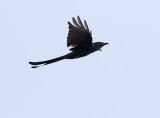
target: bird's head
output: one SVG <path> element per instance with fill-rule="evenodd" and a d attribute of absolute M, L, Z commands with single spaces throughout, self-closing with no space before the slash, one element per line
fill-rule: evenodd
<path fill-rule="evenodd" d="M 94 50 L 97 51 L 103 51 L 101 49 L 104 45 L 108 45 L 108 43 L 98 42 L 94 42 L 96 43 L 93 43 Z"/>

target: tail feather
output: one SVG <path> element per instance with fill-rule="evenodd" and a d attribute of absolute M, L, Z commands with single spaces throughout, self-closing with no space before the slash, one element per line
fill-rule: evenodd
<path fill-rule="evenodd" d="M 63 56 L 56 58 L 45 61 L 35 62 L 29 62 L 29 64 L 33 65 L 32 68 L 36 68 L 42 66 L 50 64 L 64 59 L 66 58 L 66 56 Z"/>

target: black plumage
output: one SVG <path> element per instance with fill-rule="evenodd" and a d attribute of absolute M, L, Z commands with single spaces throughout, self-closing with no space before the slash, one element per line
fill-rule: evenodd
<path fill-rule="evenodd" d="M 56 58 L 44 61 L 36 62 L 29 62 L 29 64 L 33 65 L 32 68 L 35 68 L 52 63 L 65 59 L 71 59 L 83 57 L 96 51 L 101 50 L 101 48 L 105 45 L 109 43 L 98 42 L 92 43 L 92 35 L 91 31 L 90 31 L 86 21 L 84 19 L 84 25 L 83 25 L 79 16 L 77 16 L 77 21 L 76 21 L 74 17 L 72 18 L 74 25 L 73 25 L 69 22 L 68 21 L 69 27 L 69 31 L 67 39 L 67 47 L 71 46 L 70 50 L 71 52 L 63 56 Z M 78 21 L 78 24 L 77 22 Z"/>

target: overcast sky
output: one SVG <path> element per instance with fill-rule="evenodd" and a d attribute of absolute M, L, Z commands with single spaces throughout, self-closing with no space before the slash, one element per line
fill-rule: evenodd
<path fill-rule="evenodd" d="M 160 118 L 160 0 L 80 0 L 82 1 L 74 0 L 0 0 L 0 54 L 1 60 L 0 89 L 0 118 Z M 102 48 L 103 51 L 96 52 L 86 57 L 73 60 L 65 60 L 35 69 L 32 69 L 28 63 L 30 61 L 41 61 L 61 56 L 68 53 L 69 49 L 66 45 L 66 40 L 68 32 L 68 21 L 72 21 L 72 17 L 76 17 L 77 15 L 86 20 L 92 33 L 93 41 L 98 41 L 107 42 L 110 44 Z"/>

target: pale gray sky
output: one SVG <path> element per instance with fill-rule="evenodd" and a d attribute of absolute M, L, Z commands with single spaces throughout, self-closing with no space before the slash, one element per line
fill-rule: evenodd
<path fill-rule="evenodd" d="M 80 1 L 74 0 L 0 0 L 0 45 L 1 63 L 0 86 L 0 118 L 160 118 L 160 43 L 160 0 L 114 0 L 110 1 L 104 0 L 82 0 Z M 89 27 L 92 31 L 93 41 L 109 42 L 110 45 L 103 47 L 101 52 L 97 52 L 86 57 L 73 60 L 65 60 L 39 68 L 35 69 L 30 68 L 28 61 L 40 61 L 57 57 L 68 53 L 69 49 L 66 45 L 66 39 L 68 32 L 68 26 L 67 21 L 71 21 L 72 17 L 76 17 L 78 15 L 83 19 L 87 20 Z"/>

